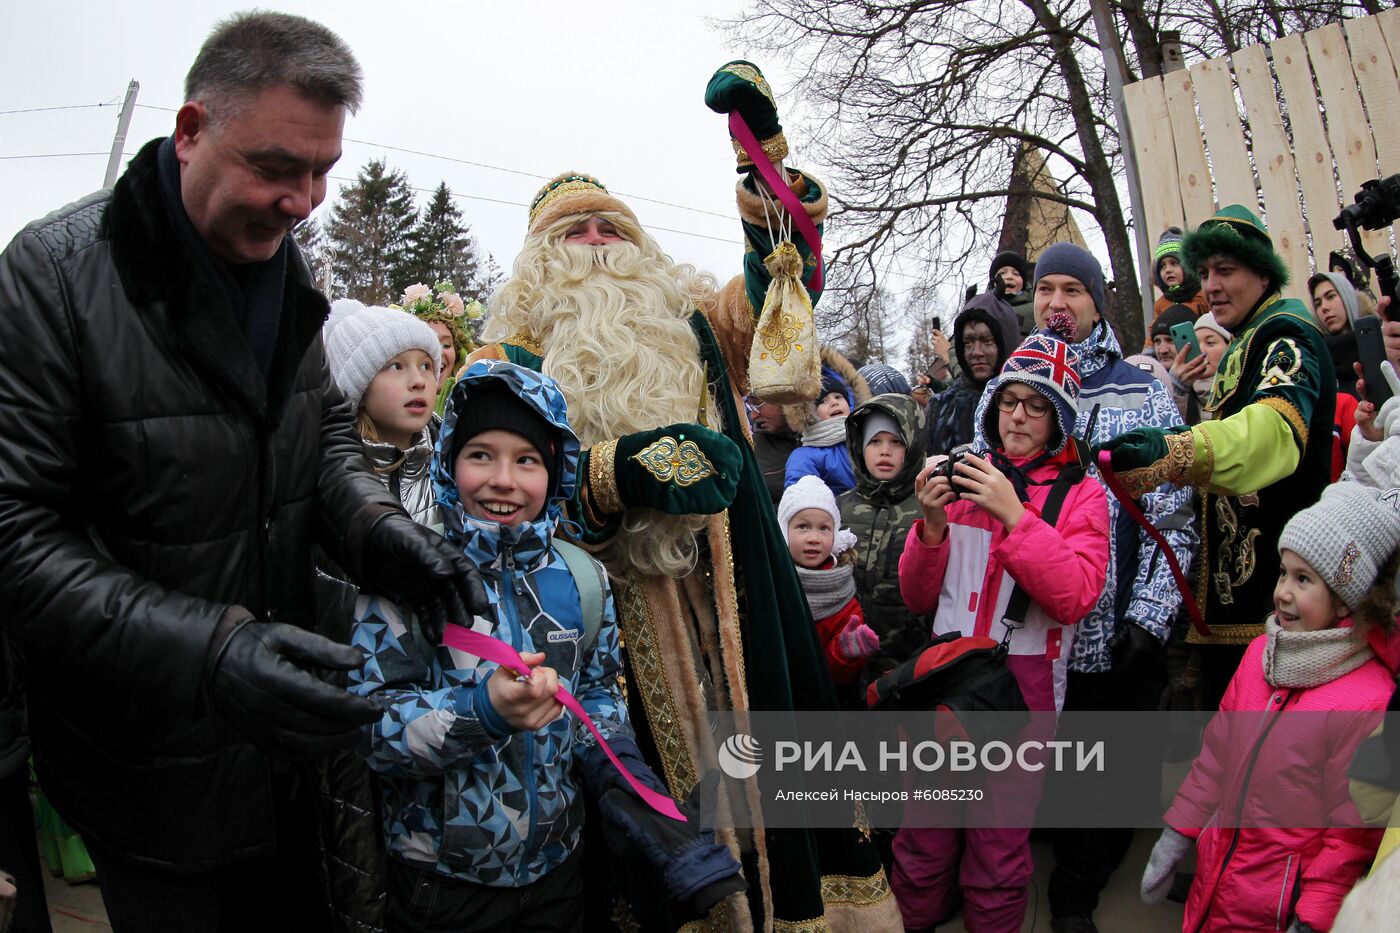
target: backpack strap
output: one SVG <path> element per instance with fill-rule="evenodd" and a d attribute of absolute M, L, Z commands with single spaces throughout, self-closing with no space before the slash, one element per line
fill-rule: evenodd
<path fill-rule="evenodd" d="M 1076 462 L 1063 464 L 1051 487 L 1039 516 L 1049 525 L 1054 526 L 1070 489 L 1084 478 L 1087 472 L 1087 445 L 1076 437 L 1071 439 L 1076 453 Z M 1012 631 L 1021 627 L 1030 606 L 1030 596 L 1020 585 L 1016 583 L 1002 619 L 1006 629 L 1000 645 L 1004 649 L 1008 646 Z"/>
<path fill-rule="evenodd" d="M 554 547 L 563 558 L 574 580 L 579 593 L 584 627 L 582 656 L 586 657 L 595 644 L 602 624 L 606 583 L 603 569 L 584 549 L 570 542 L 556 536 L 552 542 Z"/>

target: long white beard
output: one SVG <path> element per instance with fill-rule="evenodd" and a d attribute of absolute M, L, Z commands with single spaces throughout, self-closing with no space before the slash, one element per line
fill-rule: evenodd
<path fill-rule="evenodd" d="M 562 243 L 547 283 L 534 289 L 529 310 L 530 327 L 544 350 L 544 373 L 559 383 L 567 402 L 570 422 L 584 447 L 627 434 L 675 424 L 702 421 L 718 429 L 718 414 L 707 390 L 698 341 L 688 321 L 696 306 L 683 285 L 660 269 L 647 269 L 638 247 L 626 242 L 599 247 Z M 626 511 L 622 528 L 601 555 L 614 574 L 657 574 L 674 577 L 686 575 L 696 564 L 696 535 L 708 522 L 707 516 L 674 516 L 635 507 Z"/>

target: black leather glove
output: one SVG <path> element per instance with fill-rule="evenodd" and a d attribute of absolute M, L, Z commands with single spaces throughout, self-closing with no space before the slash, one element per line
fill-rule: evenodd
<path fill-rule="evenodd" d="M 639 853 L 662 871 L 669 893 L 689 906 L 702 917 L 722 898 L 748 889 L 740 867 L 726 847 L 715 842 L 713 822 L 717 800 L 718 770 L 710 770 L 695 786 L 686 802 L 678 806 L 688 822 L 682 823 L 656 812 L 629 789 L 613 787 L 600 798 L 600 808 L 605 820 L 605 836 L 612 847 L 625 854 Z"/>
<path fill-rule="evenodd" d="M 277 758 L 304 759 L 317 757 L 356 743 L 361 726 L 379 719 L 380 708 L 371 701 L 319 680 L 307 667 L 349 671 L 362 664 L 363 654 L 353 646 L 339 644 L 312 632 L 288 624 L 258 622 L 245 608 L 234 606 L 225 611 L 215 630 L 205 668 L 206 696 L 211 707 L 238 728 L 249 740 Z"/>
<path fill-rule="evenodd" d="M 1111 658 L 1111 671 L 1119 677 L 1129 676 L 1135 671 L 1140 671 L 1157 656 L 1163 647 L 1154 635 L 1137 623 L 1128 619 L 1122 619 L 1109 642 Z"/>
<path fill-rule="evenodd" d="M 365 534 L 364 551 L 358 562 L 361 572 L 357 581 L 364 590 L 386 596 L 413 610 L 429 644 L 436 646 L 441 643 L 445 625 L 449 622 L 470 628 L 471 616 L 487 612 L 488 600 L 479 572 L 463 553 L 442 537 L 401 511 L 385 511 L 376 519 Z"/>

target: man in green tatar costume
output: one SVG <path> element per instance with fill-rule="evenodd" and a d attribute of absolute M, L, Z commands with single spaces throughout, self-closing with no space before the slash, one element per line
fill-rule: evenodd
<path fill-rule="evenodd" d="M 489 343 L 471 357 L 506 359 L 552 376 L 564 390 L 572 426 L 585 447 L 571 516 L 611 573 L 625 647 L 627 704 L 641 754 L 676 799 L 685 799 L 718 757 L 706 710 L 837 710 L 837 703 L 811 618 L 756 461 L 742 402 L 755 321 L 771 280 L 761 261 L 778 246 L 764 218 L 776 221 L 775 201 L 741 151 L 738 203 L 746 239 L 745 271 L 723 287 L 691 266 L 673 263 L 640 227 L 631 209 L 590 176 L 570 172 L 546 184 L 531 204 L 527 239 L 510 278 L 495 297 L 483 333 Z M 590 847 L 587 860 L 605 866 L 612 893 L 605 918 L 589 917 L 589 929 L 606 920 L 625 930 L 901 930 L 899 914 L 869 835 L 852 828 L 720 830 L 718 836 L 742 862 L 750 890 L 721 901 L 703 914 L 669 896 L 663 878 L 647 864 Z M 787 151 L 766 81 L 752 64 L 733 61 L 718 72 L 707 89 L 707 103 L 719 111 L 739 110 L 815 224 L 827 213 L 827 194 L 816 178 L 780 165 Z M 720 824 L 763 826 L 756 783 L 720 796 Z M 795 243 L 805 261 L 812 253 L 799 236 Z"/>
<path fill-rule="evenodd" d="M 1229 205 L 1184 238 L 1182 250 L 1186 266 L 1198 272 L 1215 321 L 1235 335 L 1217 372 L 1207 408 L 1214 419 L 1170 433 L 1157 429 L 1136 429 L 1109 441 L 1113 465 L 1135 496 L 1166 481 L 1197 487 L 1201 493 L 1202 547 L 1196 591 L 1210 635 L 1192 630 L 1187 640 L 1198 647 L 1199 670 L 1198 697 L 1203 708 L 1215 709 L 1249 642 L 1262 632 L 1281 564 L 1276 542 L 1290 516 L 1317 501 L 1330 476 L 1336 381 L 1331 359 L 1313 315 L 1301 301 L 1281 296 L 1290 276 L 1263 223 L 1243 205 Z"/>

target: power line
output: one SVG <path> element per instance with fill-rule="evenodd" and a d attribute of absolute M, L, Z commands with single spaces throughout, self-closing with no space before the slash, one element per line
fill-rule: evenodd
<path fill-rule="evenodd" d="M 351 137 L 343 137 L 345 142 L 436 159 L 549 182 L 554 177 L 444 154 Z M 736 220 L 735 216 L 678 203 L 622 191 L 613 191 L 619 196 L 708 215 L 729 221 Z M 171 108 L 138 103 L 137 106 L 166 112 L 178 112 Z M 479 197 L 480 200 L 495 200 L 489 198 Z"/>
<path fill-rule="evenodd" d="M 731 239 L 660 226 L 648 223 L 647 230 L 657 230 L 722 242 L 732 245 L 739 245 L 739 241 Z M 452 192 L 453 196 L 474 200 L 486 201 L 493 203 L 524 208 L 530 207 L 527 203 L 496 198 Z M 409 189 L 414 191 L 429 194 L 434 193 L 435 189 L 409 185 Z M 356 179 L 333 175 L 329 177 L 333 180 L 349 183 L 353 183 Z"/>
<path fill-rule="evenodd" d="M 108 156 L 107 152 L 71 152 L 67 153 L 54 153 L 0 156 L 0 160 L 46 159 L 53 158 L 79 157 L 100 156 Z"/>
<path fill-rule="evenodd" d="M 0 115 L 8 115 L 80 109 L 100 108 L 105 107 L 112 106 L 112 103 L 97 103 L 95 104 L 69 105 L 17 109 L 0 111 Z"/>

